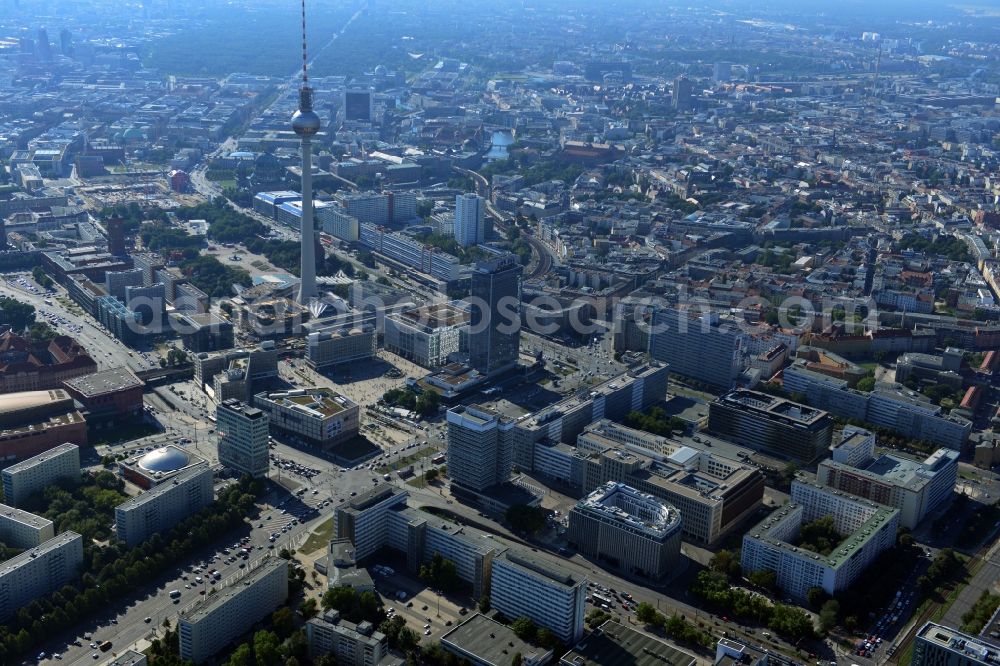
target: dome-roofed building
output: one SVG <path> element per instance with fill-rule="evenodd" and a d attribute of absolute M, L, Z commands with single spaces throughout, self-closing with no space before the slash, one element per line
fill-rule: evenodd
<path fill-rule="evenodd" d="M 180 472 L 205 461 L 198 456 L 170 443 L 169 445 L 136 455 L 120 463 L 120 471 L 125 479 L 143 488 L 148 489 L 176 476 Z"/>
<path fill-rule="evenodd" d="M 171 446 L 156 449 L 144 455 L 139 459 L 138 464 L 142 469 L 151 472 L 171 472 L 181 469 L 189 464 L 191 456 L 179 448 Z"/>

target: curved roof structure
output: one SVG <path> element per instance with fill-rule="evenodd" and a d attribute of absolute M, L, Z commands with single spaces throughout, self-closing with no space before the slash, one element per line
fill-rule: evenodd
<path fill-rule="evenodd" d="M 152 451 L 144 455 L 138 462 L 139 467 L 148 472 L 160 472 L 164 473 L 176 471 L 182 469 L 190 464 L 191 456 L 179 448 L 172 446 L 167 446 Z"/>

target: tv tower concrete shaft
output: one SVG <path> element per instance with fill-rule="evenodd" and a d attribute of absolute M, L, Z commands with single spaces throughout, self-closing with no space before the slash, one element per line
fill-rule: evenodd
<path fill-rule="evenodd" d="M 302 214 L 300 227 L 301 245 L 300 285 L 297 299 L 297 303 L 306 306 L 312 298 L 317 296 L 316 284 L 314 227 L 311 162 L 311 138 L 319 132 L 322 123 L 312 107 L 313 91 L 308 82 L 307 63 L 305 0 L 302 0 L 302 84 L 299 97 L 299 108 L 292 117 L 292 129 L 300 137 L 302 170 L 301 178 Z"/>

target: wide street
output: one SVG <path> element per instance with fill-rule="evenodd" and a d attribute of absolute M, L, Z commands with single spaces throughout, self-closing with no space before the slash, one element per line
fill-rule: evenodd
<path fill-rule="evenodd" d="M 61 334 L 69 335 L 77 340 L 88 352 L 101 369 L 120 367 L 127 367 L 134 371 L 158 367 L 158 358 L 154 354 L 150 354 L 150 361 L 144 361 L 139 352 L 132 350 L 101 329 L 100 325 L 88 315 L 73 313 L 80 311 L 74 306 L 69 308 L 63 303 L 69 303 L 65 290 L 58 284 L 53 285 L 53 293 L 49 294 L 43 293 L 39 288 L 38 293 L 32 292 L 25 288 L 16 280 L 20 277 L 35 285 L 28 274 L 7 274 L 0 283 L 0 296 L 7 296 L 36 307 L 36 320 L 48 323 Z M 41 313 L 53 313 L 67 323 L 52 322 Z M 46 298 L 51 301 L 51 305 L 45 303 Z"/>

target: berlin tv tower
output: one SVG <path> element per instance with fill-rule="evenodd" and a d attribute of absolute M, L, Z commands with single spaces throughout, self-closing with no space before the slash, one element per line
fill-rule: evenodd
<path fill-rule="evenodd" d="M 299 96 L 299 108 L 292 117 L 292 128 L 301 139 L 301 159 L 302 163 L 301 186 L 302 203 L 301 230 L 301 253 L 300 284 L 297 301 L 300 305 L 308 306 L 309 300 L 317 296 L 316 283 L 313 205 L 312 194 L 311 153 L 311 138 L 318 133 L 322 123 L 312 107 L 313 91 L 308 82 L 307 63 L 305 0 L 302 0 L 302 83 Z"/>

